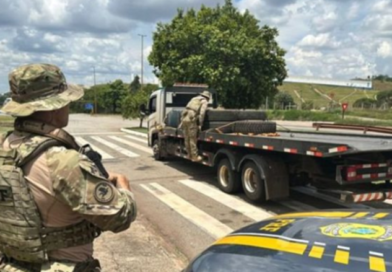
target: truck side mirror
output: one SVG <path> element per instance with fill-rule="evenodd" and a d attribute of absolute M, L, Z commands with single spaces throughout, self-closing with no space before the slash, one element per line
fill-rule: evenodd
<path fill-rule="evenodd" d="M 147 111 L 146 106 L 145 104 L 141 104 L 139 107 L 139 110 L 142 115 L 147 115 Z"/>

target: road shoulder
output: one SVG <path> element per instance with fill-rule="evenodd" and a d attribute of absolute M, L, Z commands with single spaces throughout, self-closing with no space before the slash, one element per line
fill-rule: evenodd
<path fill-rule="evenodd" d="M 132 224 L 131 228 L 123 232 L 116 234 L 109 232 L 104 233 L 96 240 L 94 248 L 95 248 L 94 257 L 100 260 L 103 271 L 110 271 L 157 272 L 155 271 L 166 272 L 181 271 L 186 265 L 188 261 L 186 257 L 180 253 L 178 249 L 168 241 L 164 240 L 156 228 L 149 222 L 145 216 L 139 214 L 137 220 Z"/>

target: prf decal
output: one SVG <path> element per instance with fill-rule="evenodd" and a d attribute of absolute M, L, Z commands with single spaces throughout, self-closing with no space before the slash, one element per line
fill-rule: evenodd
<path fill-rule="evenodd" d="M 367 224 L 347 223 L 338 223 L 322 227 L 321 226 L 321 231 L 324 235 L 337 238 L 343 238 L 347 239 L 348 238 L 367 239 L 381 241 L 392 240 L 392 225 L 371 225 Z"/>
<path fill-rule="evenodd" d="M 296 221 L 294 220 L 296 219 L 279 219 L 275 221 L 268 224 L 261 228 L 260 229 L 260 230 L 270 232 L 275 232 L 288 225 Z"/>

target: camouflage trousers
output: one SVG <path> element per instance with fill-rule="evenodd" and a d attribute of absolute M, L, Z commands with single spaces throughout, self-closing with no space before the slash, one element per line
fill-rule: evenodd
<path fill-rule="evenodd" d="M 85 262 L 79 263 L 50 261 L 44 264 L 31 264 L 22 262 L 14 261 L 8 262 L 4 260 L 2 262 L 0 259 L 0 272 L 100 272 L 101 270 L 100 265 L 98 260 L 92 259 Z"/>
<path fill-rule="evenodd" d="M 198 156 L 197 142 L 198 132 L 198 127 L 196 122 L 192 121 L 187 122 L 185 119 L 182 124 L 182 130 L 183 128 L 185 147 L 187 152 L 190 159 L 196 159 Z"/>

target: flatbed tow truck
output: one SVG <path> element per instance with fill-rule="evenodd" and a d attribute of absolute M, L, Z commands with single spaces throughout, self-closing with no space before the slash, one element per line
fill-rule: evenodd
<path fill-rule="evenodd" d="M 392 176 L 392 137 L 386 134 L 392 134 L 391 129 L 373 127 L 361 128 L 365 131 L 382 131 L 382 135 L 351 134 L 346 129 L 362 129 L 348 126 L 342 127 L 319 123 L 314 125 L 316 129 L 311 131 L 276 130 L 276 124 L 265 120 L 242 120 L 229 120 L 219 127 L 206 129 L 200 132 L 198 139 L 198 148 L 203 160 L 199 163 L 216 168 L 219 189 L 227 193 L 234 194 L 242 188 L 247 197 L 252 201 L 278 200 L 289 196 L 290 187 L 303 186 L 314 188 L 318 193 L 327 195 L 346 203 L 359 203 L 392 199 L 392 187 L 390 183 Z M 151 95 L 148 106 L 148 145 L 152 147 L 155 159 L 160 160 L 172 157 L 188 158 L 184 145 L 184 136 L 182 130 L 178 128 L 179 114 L 185 107 L 188 101 L 206 88 L 204 86 L 194 85 L 177 85 L 160 89 Z M 236 130 L 237 124 L 242 124 L 242 127 L 261 127 L 261 133 L 241 133 Z M 212 109 L 207 111 L 212 117 L 215 111 L 220 116 L 227 115 L 225 110 L 216 110 Z M 215 92 L 210 90 L 214 94 L 209 106 L 214 109 L 217 105 Z M 340 133 L 324 132 L 319 129 L 338 128 Z M 248 111 L 236 110 L 246 117 Z M 262 128 L 275 128 L 269 131 Z M 227 112 L 233 114 L 233 110 Z"/>

